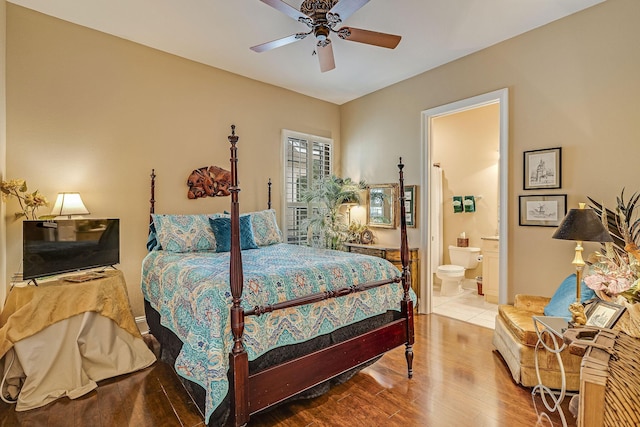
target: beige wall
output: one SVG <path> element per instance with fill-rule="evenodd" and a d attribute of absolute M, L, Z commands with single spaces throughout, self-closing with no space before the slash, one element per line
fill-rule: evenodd
<path fill-rule="evenodd" d="M 638 48 L 640 3 L 634 0 L 609 1 L 339 107 L 195 63 L 55 19 L 9 4 L 7 8 L 7 130 L 5 178 L 22 177 L 52 200 L 58 191 L 80 191 L 93 216 L 114 216 L 122 219 L 122 264 L 136 316 L 142 314 L 139 281 L 140 262 L 145 253 L 149 170 L 154 166 L 158 174 L 158 211 L 183 212 L 224 209 L 229 199 L 186 201 L 184 181 L 190 169 L 211 164 L 226 165 L 229 157 L 226 140 L 231 122 L 238 126 L 242 210 L 264 207 L 264 182 L 269 175 L 280 189 L 280 130 L 285 128 L 334 138 L 339 156 L 336 171 L 355 179 L 363 178 L 370 182 L 396 182 L 398 156 L 404 157 L 406 184 L 421 184 L 421 111 L 505 87 L 509 88 L 509 254 L 508 295 L 525 292 L 550 295 L 562 278 L 571 272 L 572 243 L 551 240 L 552 228 L 518 226 L 518 195 L 544 193 L 522 190 L 522 151 L 555 146 L 563 146 L 563 189 L 548 192 L 567 194 L 570 207 L 590 196 L 611 205 L 623 186 L 630 192 L 639 190 L 637 175 L 640 152 L 640 122 L 638 116 L 640 53 Z M 19 268 L 21 234 L 19 224 L 10 220 L 15 205 L 7 209 L 7 269 L 1 277 L 7 277 Z M 418 228 L 409 230 L 409 243 L 418 244 L 425 229 L 418 220 Z M 397 231 L 378 232 L 380 242 L 397 242 Z"/>
<path fill-rule="evenodd" d="M 339 106 L 334 105 L 177 57 L 9 4 L 7 8 L 7 177 L 24 177 L 32 189 L 40 189 L 52 202 L 58 191 L 79 191 L 92 217 L 117 217 L 121 219 L 121 267 L 128 282 L 129 293 L 135 315 L 142 315 L 142 297 L 139 289 L 141 260 L 144 256 L 148 221 L 149 175 L 153 167 L 158 175 L 156 191 L 157 212 L 183 213 L 224 210 L 229 207 L 229 198 L 190 200 L 186 198 L 186 178 L 192 169 L 213 164 L 228 168 L 230 124 L 235 124 L 240 138 L 238 145 L 241 211 L 248 211 L 267 207 L 266 182 L 270 176 L 274 183 L 274 206 L 280 206 L 281 170 L 281 132 L 283 128 L 334 138 L 336 154 L 340 152 Z M 10 217 L 16 206 L 10 203 L 7 211 L 7 276 L 19 270 L 21 255 L 21 226 Z"/>
<path fill-rule="evenodd" d="M 444 264 L 450 264 L 448 249 L 448 245 L 456 245 L 456 240 L 463 231 L 469 240 L 469 246 L 482 247 L 482 237 L 497 235 L 498 222 L 498 188 L 499 104 L 493 104 L 435 118 L 432 122 L 432 158 L 434 163 L 439 163 L 443 174 L 443 245 Z M 472 213 L 454 213 L 452 205 L 452 196 L 476 195 L 476 211 Z M 465 271 L 466 277 L 471 279 L 482 274 L 482 263 L 477 268 Z"/>
<path fill-rule="evenodd" d="M 509 161 L 508 222 L 509 232 L 508 299 L 512 300 L 515 293 L 551 295 L 562 279 L 572 272 L 573 243 L 550 239 L 554 229 L 543 227 L 522 227 L 518 225 L 518 194 L 567 194 L 569 208 L 590 196 L 611 206 L 624 186 L 629 193 L 640 190 L 638 163 L 640 156 L 640 125 L 638 103 L 640 99 L 640 50 L 637 45 L 640 35 L 640 3 L 636 0 L 611 0 L 497 45 L 343 105 L 341 109 L 344 173 L 383 183 L 395 179 L 395 158 L 404 156 L 408 183 L 419 183 L 422 152 L 420 111 L 506 87 L 509 91 Z M 522 191 L 522 151 L 557 146 L 563 147 L 562 189 L 550 191 Z M 425 228 L 421 227 L 409 236 L 411 242 L 418 243 Z M 590 252 L 598 248 L 590 243 L 584 251 Z"/>

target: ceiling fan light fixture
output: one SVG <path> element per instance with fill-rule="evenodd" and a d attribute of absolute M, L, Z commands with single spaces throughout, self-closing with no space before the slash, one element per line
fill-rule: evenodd
<path fill-rule="evenodd" d="M 318 41 L 323 42 L 327 40 L 330 33 L 330 29 L 324 25 L 320 25 L 315 28 L 314 33 L 315 36 Z"/>

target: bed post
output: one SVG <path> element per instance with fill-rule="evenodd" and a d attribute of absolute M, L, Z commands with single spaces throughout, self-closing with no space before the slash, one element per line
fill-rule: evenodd
<path fill-rule="evenodd" d="M 237 163 L 237 148 L 236 144 L 239 138 L 235 134 L 235 125 L 231 125 L 232 134 L 227 137 L 230 143 L 231 160 L 231 184 L 229 188 L 231 195 L 231 205 L 230 209 L 231 223 L 230 279 L 230 284 L 232 296 L 232 306 L 230 310 L 231 327 L 234 339 L 234 345 L 230 357 L 231 382 L 230 386 L 232 415 L 234 426 L 240 426 L 246 424 L 249 420 L 247 387 L 248 381 L 248 357 L 242 341 L 244 326 L 244 312 L 241 306 L 243 287 L 243 276 L 240 241 L 239 210 L 238 194 L 240 190 L 238 186 Z"/>
<path fill-rule="evenodd" d="M 272 203 L 271 204 L 272 186 L 272 182 L 270 177 L 268 180 L 268 209 L 271 209 Z"/>
<path fill-rule="evenodd" d="M 403 168 L 402 157 L 400 157 L 398 166 L 399 172 L 400 208 L 401 242 L 401 254 L 402 272 L 403 298 L 401 302 L 401 307 L 403 315 L 407 318 L 407 340 L 405 354 L 408 367 L 408 377 L 412 379 L 413 371 L 412 367 L 413 355 L 413 351 L 412 347 L 414 342 L 413 317 L 413 302 L 410 298 L 409 289 L 411 288 L 412 280 L 409 265 L 409 252 L 407 236 L 406 215 Z"/>
<path fill-rule="evenodd" d="M 151 180 L 151 184 L 150 189 L 151 193 L 150 198 L 150 215 L 149 224 L 152 224 L 153 220 L 152 216 L 155 212 L 155 177 L 156 179 L 155 169 L 152 169 L 151 176 L 150 174 Z"/>

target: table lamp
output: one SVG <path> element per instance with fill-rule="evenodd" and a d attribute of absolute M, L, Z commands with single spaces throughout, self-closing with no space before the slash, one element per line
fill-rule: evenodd
<path fill-rule="evenodd" d="M 346 206 L 347 216 L 348 214 L 347 220 L 347 224 L 351 224 L 351 212 L 352 208 L 359 205 L 359 203 L 350 201 L 349 202 L 345 202 L 341 204 L 344 206 Z"/>
<path fill-rule="evenodd" d="M 570 305 L 569 309 L 573 316 L 573 322 L 576 324 L 584 324 L 586 320 L 584 317 L 584 309 L 580 301 L 581 281 L 581 273 L 585 263 L 582 256 L 583 249 L 582 244 L 583 241 L 603 242 L 612 242 L 613 240 L 598 216 L 593 209 L 585 208 L 585 203 L 579 203 L 579 208 L 570 210 L 564 218 L 552 237 L 556 239 L 576 241 L 575 256 L 572 262 L 576 269 L 576 301 Z"/>
<path fill-rule="evenodd" d="M 51 213 L 52 216 L 67 216 L 70 220 L 73 215 L 88 215 L 89 213 L 82 200 L 79 193 L 75 192 L 64 192 L 58 194 L 57 198 Z"/>

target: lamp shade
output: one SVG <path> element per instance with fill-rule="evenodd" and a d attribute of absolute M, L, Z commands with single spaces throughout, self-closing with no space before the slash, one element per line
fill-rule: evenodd
<path fill-rule="evenodd" d="M 51 215 L 58 216 L 68 216 L 70 219 L 72 215 L 87 215 L 89 212 L 82 201 L 79 193 L 75 192 L 64 192 L 58 194 L 56 201 L 52 210 Z"/>
<path fill-rule="evenodd" d="M 563 219 L 561 223 L 551 238 L 556 239 L 578 241 L 609 242 L 613 241 L 608 231 L 603 225 L 600 219 L 593 209 L 586 208 L 584 209 L 571 209 Z"/>

